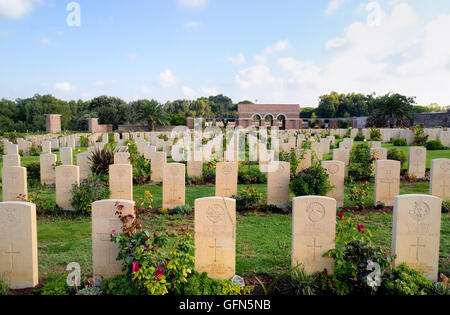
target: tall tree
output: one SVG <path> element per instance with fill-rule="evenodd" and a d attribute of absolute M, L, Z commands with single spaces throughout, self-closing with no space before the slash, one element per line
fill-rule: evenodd
<path fill-rule="evenodd" d="M 139 100 L 131 103 L 132 107 L 136 108 L 136 112 L 138 113 L 139 118 L 146 121 L 150 130 L 150 131 L 154 131 L 156 125 L 166 125 L 168 122 L 168 117 L 161 104 L 154 100 L 148 101 L 150 100 Z"/>

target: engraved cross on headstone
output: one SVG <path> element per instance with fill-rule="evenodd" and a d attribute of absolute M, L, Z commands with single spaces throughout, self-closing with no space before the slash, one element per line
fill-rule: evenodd
<path fill-rule="evenodd" d="M 214 249 L 214 261 L 216 264 L 217 260 L 217 251 L 218 247 L 220 249 L 224 248 L 222 246 L 218 246 L 217 243 L 217 239 L 215 239 L 214 242 L 215 243 L 214 246 L 209 246 L 209 248 Z"/>
<path fill-rule="evenodd" d="M 14 251 L 13 247 L 13 243 L 11 241 L 10 243 L 10 247 L 9 251 L 6 251 L 5 254 L 9 254 L 10 262 L 10 269 L 11 273 L 13 271 L 14 261 L 14 255 L 20 255 L 21 253 L 17 251 Z"/>
<path fill-rule="evenodd" d="M 446 180 L 444 180 L 442 185 L 441 186 L 443 191 L 443 195 L 445 196 L 447 191 L 450 187 L 450 186 Z"/>
<path fill-rule="evenodd" d="M 420 242 L 420 237 L 417 237 L 417 243 L 415 244 L 410 245 L 410 247 L 416 248 L 416 261 L 419 261 L 419 252 L 420 248 L 424 248 L 426 247 L 425 245 L 421 245 Z"/>
<path fill-rule="evenodd" d="M 322 246 L 317 244 L 317 240 L 315 236 L 314 238 L 313 245 L 307 245 L 308 248 L 312 248 L 313 250 L 313 261 L 316 261 L 316 249 L 321 249 L 322 247 Z"/>
<path fill-rule="evenodd" d="M 381 183 L 388 184 L 389 186 L 389 197 L 393 197 L 392 186 L 392 185 L 397 183 L 397 180 L 393 178 L 392 177 L 392 170 L 385 170 L 385 176 L 380 181 Z"/>

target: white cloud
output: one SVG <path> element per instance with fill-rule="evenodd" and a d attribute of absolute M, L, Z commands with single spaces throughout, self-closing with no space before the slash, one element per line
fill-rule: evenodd
<path fill-rule="evenodd" d="M 54 84 L 54 89 L 60 92 L 65 93 L 71 92 L 74 88 L 69 82 L 59 82 Z"/>
<path fill-rule="evenodd" d="M 265 53 L 268 55 L 278 52 L 286 51 L 289 47 L 290 46 L 289 41 L 285 40 L 280 40 L 282 41 L 279 41 L 273 45 L 265 48 Z"/>
<path fill-rule="evenodd" d="M 169 88 L 174 86 L 176 85 L 178 80 L 171 70 L 168 69 L 159 74 L 159 80 L 158 80 L 161 87 L 165 88 Z"/>
<path fill-rule="evenodd" d="M 209 0 L 179 0 L 179 2 L 182 6 L 194 8 L 199 8 L 204 7 L 208 4 Z"/>
<path fill-rule="evenodd" d="M 219 94 L 218 89 L 216 88 L 201 88 L 201 90 L 202 94 L 209 97 L 210 96 L 215 96 Z"/>
<path fill-rule="evenodd" d="M 196 93 L 195 90 L 187 86 L 183 86 L 182 89 L 182 91 L 183 97 L 188 98 L 195 98 Z"/>
<path fill-rule="evenodd" d="M 325 13 L 327 14 L 325 15 L 330 15 L 340 8 L 344 3 L 347 0 L 331 0 L 329 3 Z"/>
<path fill-rule="evenodd" d="M 256 86 L 270 84 L 275 82 L 276 80 L 272 75 L 270 70 L 268 66 L 264 65 L 257 65 L 240 71 L 239 72 L 236 77 L 235 76 L 236 81 L 241 88 L 250 88 Z"/>
<path fill-rule="evenodd" d="M 189 21 L 191 22 L 187 22 L 183 24 L 183 28 L 190 30 L 194 30 L 200 28 L 200 27 L 202 24 L 202 22 L 196 21 Z"/>
<path fill-rule="evenodd" d="M 237 64 L 235 65 L 240 65 L 244 63 L 245 63 L 246 60 L 244 54 L 242 53 L 240 53 L 235 56 L 228 57 L 228 60 L 232 63 Z"/>
<path fill-rule="evenodd" d="M 35 5 L 42 1 L 40 0 L 0 0 L 0 15 L 2 15 L 17 19 L 21 18 L 30 13 Z"/>
<path fill-rule="evenodd" d="M 332 39 L 324 43 L 327 54 L 326 63 L 321 63 L 292 57 L 280 58 L 275 65 L 259 64 L 240 71 L 235 78 L 240 95 L 247 95 L 251 98 L 257 98 L 262 102 L 292 102 L 299 103 L 303 106 L 316 106 L 320 95 L 334 91 L 342 93 L 359 92 L 368 94 L 374 92 L 381 95 L 391 92 L 399 93 L 410 96 L 417 96 L 418 104 L 427 105 L 434 102 L 447 106 L 450 102 L 450 91 L 447 86 L 450 81 L 450 42 L 447 38 L 450 27 L 450 15 L 444 14 L 427 23 L 420 20 L 415 13 L 411 5 L 401 2 L 393 5 L 387 12 L 380 11 L 380 24 L 376 24 L 356 22 L 349 25 L 344 31 L 341 37 Z"/>

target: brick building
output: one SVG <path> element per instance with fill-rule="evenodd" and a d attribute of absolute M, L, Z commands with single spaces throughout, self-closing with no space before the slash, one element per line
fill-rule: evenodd
<path fill-rule="evenodd" d="M 238 112 L 239 116 L 238 121 L 238 126 L 245 128 L 252 126 L 268 126 L 266 127 L 277 126 L 282 130 L 296 130 L 301 129 L 303 123 L 300 117 L 300 105 L 296 104 L 238 104 Z"/>

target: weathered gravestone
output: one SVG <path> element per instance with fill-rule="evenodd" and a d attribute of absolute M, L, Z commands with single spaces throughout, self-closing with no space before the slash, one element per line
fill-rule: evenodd
<path fill-rule="evenodd" d="M 408 168 L 408 174 L 413 177 L 420 179 L 424 178 L 425 176 L 426 164 L 426 148 L 418 147 L 413 147 L 409 149 Z"/>
<path fill-rule="evenodd" d="M 116 213 L 120 211 L 123 216 L 132 215 L 135 219 L 135 202 L 130 200 L 113 199 L 98 201 L 92 203 L 92 236 L 93 270 L 95 279 L 102 278 L 111 278 L 117 275 L 123 274 L 122 267 L 122 262 L 117 260 L 119 250 L 118 245 L 110 241 L 112 234 L 119 234 L 123 232 L 123 224 Z M 127 224 L 131 224 L 131 219 Z"/>
<path fill-rule="evenodd" d="M 154 152 L 152 153 L 151 154 L 151 180 L 154 182 L 162 182 L 163 178 L 164 166 L 165 168 L 166 162 L 166 153 L 162 152 Z"/>
<path fill-rule="evenodd" d="M 21 159 L 20 155 L 16 154 L 6 154 L 8 155 L 3 155 L 3 167 L 16 166 L 21 166 Z"/>
<path fill-rule="evenodd" d="M 57 161 L 57 156 L 54 154 L 43 154 L 41 155 L 40 156 L 40 168 L 41 184 L 44 185 L 54 185 L 55 183 L 55 169 Z"/>
<path fill-rule="evenodd" d="M 60 160 L 63 166 L 64 165 L 73 165 L 73 159 L 72 148 L 68 147 L 61 147 L 60 150 Z"/>
<path fill-rule="evenodd" d="M 296 154 L 299 159 L 300 159 L 299 164 L 297 168 L 297 172 L 310 168 L 312 163 L 312 152 L 311 150 L 297 149 Z"/>
<path fill-rule="evenodd" d="M 79 172 L 79 167 L 71 165 L 62 165 L 57 167 L 56 168 L 56 178 L 55 182 L 56 190 L 56 204 L 64 210 L 72 211 L 75 209 L 72 205 L 72 192 L 73 185 L 80 185 Z"/>
<path fill-rule="evenodd" d="M 235 253 L 236 231 L 236 201 L 233 199 L 221 197 L 200 198 L 195 201 L 195 269 L 201 273 L 207 272 L 209 277 L 218 280 L 227 279 L 235 275 Z"/>
<path fill-rule="evenodd" d="M 375 193 L 374 198 L 375 206 L 381 203 L 387 206 L 393 206 L 395 196 L 399 195 L 400 183 L 400 174 L 401 162 L 392 160 L 380 160 L 376 161 L 375 168 Z"/>
<path fill-rule="evenodd" d="M 450 159 L 436 159 L 431 162 L 430 188 L 430 194 L 438 197 L 444 200 L 450 199 Z"/>
<path fill-rule="evenodd" d="M 17 144 L 15 144 L 9 143 L 6 149 L 7 156 L 8 155 L 18 155 L 19 153 L 19 148 Z"/>
<path fill-rule="evenodd" d="M 327 257 L 323 257 L 328 251 L 335 248 L 336 205 L 336 200 L 328 197 L 312 196 L 296 197 L 293 201 L 293 219 L 292 242 L 292 266 L 294 267 L 300 264 L 307 274 L 312 274 L 316 272 L 322 272 L 325 268 L 330 275 L 334 272 L 334 261 Z"/>
<path fill-rule="evenodd" d="M 163 181 L 163 208 L 170 209 L 180 206 L 185 204 L 185 165 L 181 163 L 167 163 L 164 168 Z"/>
<path fill-rule="evenodd" d="M 372 157 L 373 157 L 377 160 L 386 160 L 387 158 L 387 149 L 385 148 L 372 148 L 371 150 L 370 148 L 370 153 Z"/>
<path fill-rule="evenodd" d="M 85 180 L 88 179 L 89 175 L 91 172 L 91 162 L 89 158 L 90 157 L 90 153 L 79 153 L 81 154 L 77 154 L 77 165 L 79 166 L 80 170 L 80 182 Z"/>
<path fill-rule="evenodd" d="M 216 164 L 216 196 L 221 197 L 231 197 L 237 194 L 237 188 L 238 166 L 238 162 L 221 162 Z"/>
<path fill-rule="evenodd" d="M 333 190 L 327 194 L 327 196 L 335 199 L 338 207 L 343 207 L 344 203 L 344 191 L 345 169 L 345 163 L 341 161 L 336 161 L 322 161 L 322 167 L 326 170 L 331 185 L 334 186 Z"/>
<path fill-rule="evenodd" d="M 35 204 L 22 202 L 0 202 L 0 273 L 8 283 L 9 288 L 14 289 L 34 288 L 38 283 L 38 263 L 37 240 L 36 213 L 36 208 Z"/>
<path fill-rule="evenodd" d="M 51 141 L 43 141 L 42 144 L 42 152 L 43 154 L 47 154 L 51 153 L 52 149 L 52 145 Z"/>
<path fill-rule="evenodd" d="M 193 158 L 189 161 L 187 161 L 187 169 L 188 177 L 195 178 L 201 178 L 203 174 L 202 172 L 203 170 L 203 162 L 201 161 L 195 161 Z"/>
<path fill-rule="evenodd" d="M 395 197 L 393 221 L 392 254 L 394 258 L 394 265 L 397 267 L 405 262 L 409 266 L 414 269 L 421 271 L 429 280 L 436 282 L 438 279 L 439 255 L 439 251 L 441 220 L 441 212 L 442 200 L 438 197 L 426 195 L 404 195 Z"/>
<path fill-rule="evenodd" d="M 9 201 L 20 201 L 27 200 L 28 198 L 27 175 L 27 171 L 25 167 L 2 167 L 2 197 L 4 202 Z"/>
<path fill-rule="evenodd" d="M 111 199 L 133 200 L 133 170 L 131 164 L 114 164 L 109 166 L 109 186 L 111 193 Z"/>
<path fill-rule="evenodd" d="M 289 187 L 290 181 L 290 162 L 273 162 L 269 165 L 269 169 L 267 175 L 267 191 L 268 189 L 267 198 L 267 204 L 275 205 L 279 207 L 285 207 L 286 202 L 289 202 L 290 196 L 290 191 Z"/>
<path fill-rule="evenodd" d="M 126 152 L 116 152 L 114 156 L 114 164 L 130 164 L 130 153 Z"/>

